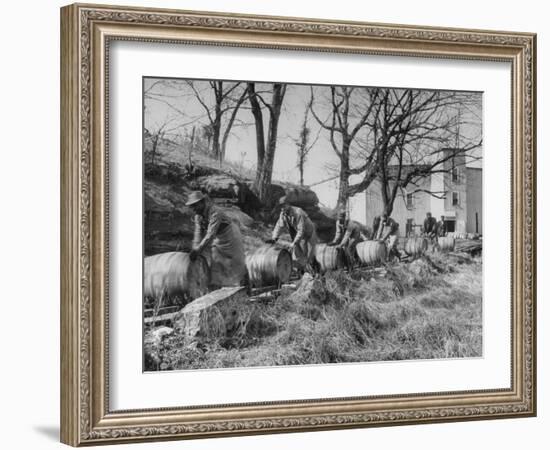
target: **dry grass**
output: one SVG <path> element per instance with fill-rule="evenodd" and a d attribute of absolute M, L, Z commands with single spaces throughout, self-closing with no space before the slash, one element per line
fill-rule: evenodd
<path fill-rule="evenodd" d="M 394 360 L 475 357 L 482 356 L 482 286 L 481 263 L 479 259 L 453 257 L 446 255 L 435 255 L 392 267 L 384 278 L 373 279 L 364 271 L 358 270 L 352 273 L 334 272 L 317 279 L 304 278 L 299 289 L 268 304 L 257 305 L 249 318 L 245 335 L 237 341 L 205 340 L 191 344 L 175 334 L 164 340 L 159 351 L 160 364 L 156 368 L 171 370 L 177 369 L 336 363 Z"/>

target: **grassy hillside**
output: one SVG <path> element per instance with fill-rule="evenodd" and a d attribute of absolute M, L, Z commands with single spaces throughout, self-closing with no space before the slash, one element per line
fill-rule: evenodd
<path fill-rule="evenodd" d="M 285 365 L 482 356 L 482 270 L 480 258 L 462 257 L 445 254 L 432 254 L 412 262 L 386 266 L 384 277 L 373 277 L 371 270 L 358 269 L 350 273 L 336 271 L 314 279 L 307 275 L 299 281 L 297 290 L 284 292 L 270 302 L 254 304 L 243 313 L 244 332 L 230 338 L 189 340 L 173 330 L 163 337 L 153 338 L 154 330 L 146 329 L 146 370 L 199 369 L 221 367 Z M 272 206 L 260 204 L 250 188 L 254 174 L 236 165 L 216 161 L 203 154 L 192 155 L 192 165 L 187 150 L 169 141 L 163 141 L 153 164 L 147 149 L 145 167 L 145 254 L 149 255 L 168 251 L 188 249 L 192 238 L 192 212 L 184 205 L 189 191 L 202 189 L 240 225 L 247 251 L 257 248 L 270 234 L 278 213 Z M 334 212 L 318 208 L 315 195 L 304 195 L 308 203 L 302 205 L 316 225 L 322 241 L 332 239 L 334 231 Z M 298 187 L 275 182 L 272 191 L 274 200 Z"/>
<path fill-rule="evenodd" d="M 167 140 L 161 141 L 153 162 L 150 142 L 146 140 L 144 171 L 144 206 L 145 256 L 163 252 L 188 249 L 192 238 L 192 211 L 184 205 L 188 195 L 193 190 L 203 190 L 238 223 L 245 240 L 245 249 L 256 248 L 260 241 L 270 236 L 270 230 L 277 218 L 278 212 L 274 205 L 281 196 L 299 191 L 304 197 L 303 204 L 299 204 L 315 223 L 321 240 L 330 240 L 334 231 L 334 211 L 319 208 L 317 196 L 309 189 L 286 183 L 273 182 L 271 204 L 265 205 L 260 202 L 251 189 L 254 177 L 254 173 L 241 166 L 227 162 L 221 163 L 200 152 L 195 152 L 190 155 L 187 148 Z"/>

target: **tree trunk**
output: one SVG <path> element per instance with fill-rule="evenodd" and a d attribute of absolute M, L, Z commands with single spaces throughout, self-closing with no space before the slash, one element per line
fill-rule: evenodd
<path fill-rule="evenodd" d="M 298 144 L 298 164 L 300 180 L 300 186 L 304 186 L 304 168 L 307 156 L 308 150 L 309 152 L 308 145 L 309 135 L 310 131 L 308 127 L 308 115 L 313 99 L 311 99 L 305 111 L 300 134 L 300 140 Z"/>
<path fill-rule="evenodd" d="M 220 145 L 221 123 L 221 104 L 216 103 L 215 107 L 215 111 L 214 120 L 212 124 L 212 130 L 213 134 L 212 141 L 212 154 L 215 159 L 220 159 Z"/>
<path fill-rule="evenodd" d="M 341 210 L 345 209 L 347 204 L 348 198 L 349 180 L 349 176 L 347 170 L 344 165 L 342 161 L 339 179 L 339 190 L 337 204 L 337 210 Z"/>
<path fill-rule="evenodd" d="M 389 201 L 389 202 L 384 204 L 384 213 L 387 214 L 388 217 L 390 217 L 393 210 L 393 207 L 394 201 Z"/>
<path fill-rule="evenodd" d="M 256 140 L 257 158 L 257 167 L 256 176 L 254 184 L 255 189 L 259 184 L 259 180 L 262 169 L 265 152 L 265 144 L 263 122 L 263 116 L 261 107 L 256 97 L 255 88 L 254 83 L 247 83 L 247 90 L 252 113 L 255 121 Z"/>
<path fill-rule="evenodd" d="M 341 210 L 346 209 L 347 204 L 349 197 L 349 178 L 350 174 L 349 167 L 349 149 L 350 151 L 351 140 L 344 136 L 342 150 L 340 160 L 339 188 L 337 204 L 337 209 Z"/>
<path fill-rule="evenodd" d="M 387 176 L 387 175 L 384 169 L 382 172 L 383 173 L 381 183 L 381 190 L 383 205 L 383 212 L 389 216 L 390 216 L 393 210 L 394 201 L 396 196 L 395 196 L 392 188 L 390 185 L 390 181 Z"/>
<path fill-rule="evenodd" d="M 277 141 L 278 126 L 282 104 L 286 90 L 286 86 L 282 84 L 273 84 L 273 90 L 272 101 L 269 110 L 269 118 L 267 144 L 264 139 L 263 117 L 260 105 L 256 97 L 254 83 L 248 83 L 248 88 L 252 112 L 255 119 L 256 131 L 257 153 L 258 156 L 257 165 L 256 177 L 254 185 L 254 189 L 262 203 L 268 203 L 269 198 L 269 194 L 272 178 L 273 165 Z"/>
<path fill-rule="evenodd" d="M 226 145 L 237 114 L 240 108 L 240 107 L 247 97 L 247 93 L 245 89 L 234 107 L 224 131 L 221 143 L 220 150 L 220 159 L 221 161 L 225 160 L 226 150 Z"/>
<path fill-rule="evenodd" d="M 159 141 L 161 138 L 161 137 L 160 133 L 157 133 L 152 139 L 152 148 L 151 161 L 151 165 L 155 166 L 154 165 L 155 163 L 155 158 L 159 142 Z"/>

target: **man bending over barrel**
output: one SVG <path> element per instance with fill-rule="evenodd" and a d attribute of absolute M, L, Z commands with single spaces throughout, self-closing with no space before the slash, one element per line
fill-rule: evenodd
<path fill-rule="evenodd" d="M 387 213 L 384 213 L 380 216 L 375 216 L 373 223 L 373 239 L 385 242 L 388 250 L 388 254 L 389 258 L 393 254 L 400 258 L 401 258 L 400 252 L 397 248 L 397 234 L 399 225 L 396 221 L 387 215 Z"/>
<path fill-rule="evenodd" d="M 358 243 L 364 240 L 368 240 L 368 237 L 364 233 L 361 226 L 358 222 L 349 219 L 345 211 L 339 211 L 337 217 L 335 238 L 327 245 L 339 247 L 345 250 L 347 265 L 350 267 L 354 265 L 356 261 L 356 247 Z"/>
<path fill-rule="evenodd" d="M 209 263 L 210 271 L 210 289 L 216 289 L 223 286 L 238 285 L 242 282 L 246 273 L 245 258 L 243 242 L 239 227 L 225 214 L 221 208 L 212 203 L 208 196 L 199 191 L 195 191 L 190 194 L 186 203 L 194 212 L 194 230 L 193 247 L 189 255 L 192 261 L 196 260 L 199 254 L 204 255 Z"/>
<path fill-rule="evenodd" d="M 315 226 L 308 216 L 307 213 L 300 208 L 295 206 L 291 206 L 285 195 L 278 200 L 281 207 L 281 211 L 277 222 L 273 231 L 271 239 L 266 240 L 266 243 L 272 244 L 276 242 L 286 229 L 290 235 L 292 241 L 290 249 L 292 251 L 293 257 L 299 264 L 303 263 L 308 271 L 313 274 L 316 266 L 315 254 L 315 250 L 317 243 L 317 238 Z"/>
<path fill-rule="evenodd" d="M 432 216 L 431 212 L 427 212 L 426 217 L 423 224 L 423 233 L 425 237 L 429 240 L 432 246 L 432 251 L 436 250 L 437 244 L 436 227 L 437 223 L 436 219 Z"/>
<path fill-rule="evenodd" d="M 446 234 L 446 228 L 445 221 L 445 217 L 442 215 L 440 219 L 441 220 L 436 223 L 435 232 L 436 236 L 439 237 L 444 237 Z"/>

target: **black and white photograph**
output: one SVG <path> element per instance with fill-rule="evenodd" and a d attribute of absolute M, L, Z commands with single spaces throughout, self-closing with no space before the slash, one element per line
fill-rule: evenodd
<path fill-rule="evenodd" d="M 109 445 L 124 449 L 184 450 L 364 450 L 366 446 L 390 450 L 545 449 L 550 427 L 550 390 L 545 382 L 550 372 L 549 302 L 550 234 L 543 232 L 550 210 L 544 192 L 550 192 L 550 151 L 550 90 L 545 82 L 550 76 L 548 6 L 533 0 L 494 3 L 465 0 L 446 9 L 437 1 L 339 2 L 220 0 L 135 0 L 82 3 L 31 0 L 4 3 L 2 34 L 4 60 L 2 194 L 3 327 L 3 448 L 51 450 Z"/>
<path fill-rule="evenodd" d="M 482 309 L 483 185 L 482 93 L 405 88 L 294 84 L 273 82 L 155 78 L 143 78 L 143 152 L 144 252 L 143 275 L 144 327 L 144 371 L 199 369 L 483 357 Z"/>

